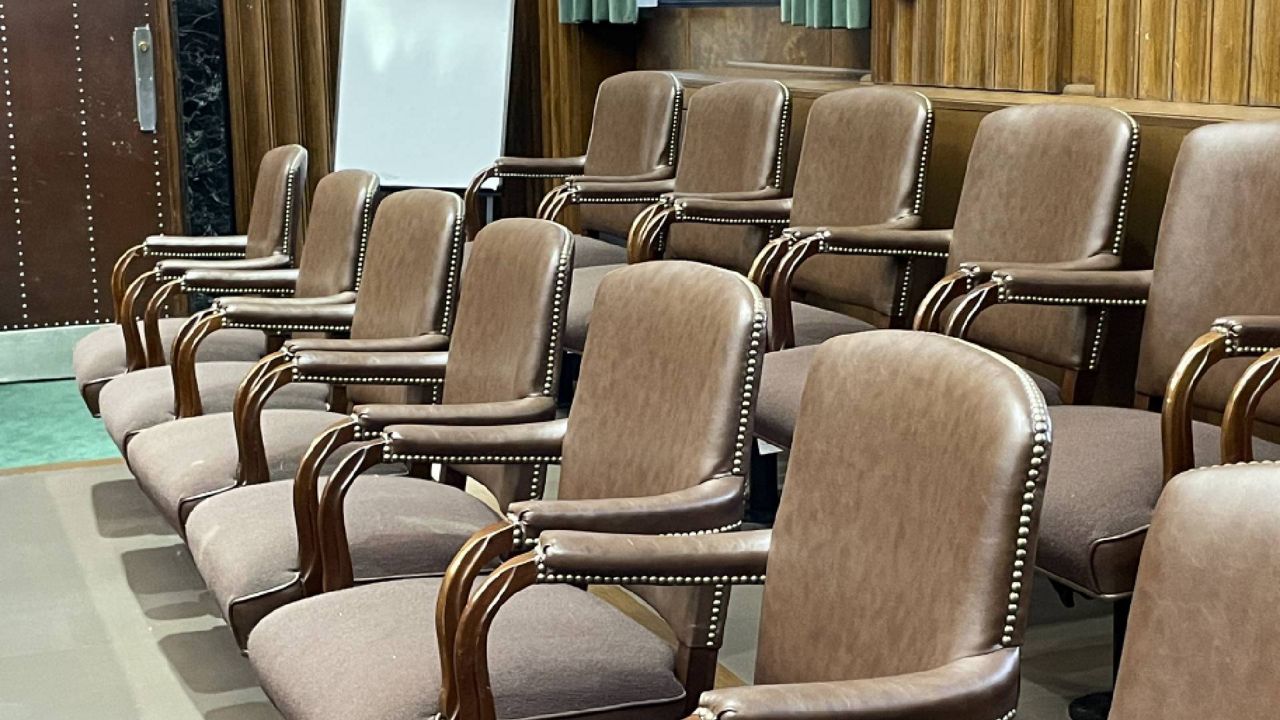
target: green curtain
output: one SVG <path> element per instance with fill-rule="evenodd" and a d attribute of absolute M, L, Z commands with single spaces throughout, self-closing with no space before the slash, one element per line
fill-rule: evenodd
<path fill-rule="evenodd" d="M 858 29 L 870 27 L 870 12 L 871 0 L 781 0 L 781 9 L 782 21 L 790 24 L 816 28 L 837 28 Z M 562 0 L 562 9 L 568 0 Z"/>
<path fill-rule="evenodd" d="M 559 18 L 561 23 L 601 22 L 606 23 L 636 23 L 638 18 L 637 0 L 559 0 Z"/>

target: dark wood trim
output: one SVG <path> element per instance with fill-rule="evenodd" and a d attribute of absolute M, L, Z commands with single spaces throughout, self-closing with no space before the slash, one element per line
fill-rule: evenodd
<path fill-rule="evenodd" d="M 161 140 L 164 144 L 165 168 L 165 181 L 169 201 L 166 206 L 165 230 L 173 234 L 180 234 L 184 231 L 185 209 L 185 196 L 183 178 L 182 146 L 183 128 L 180 110 L 181 100 L 177 75 L 176 28 L 169 0 L 156 0 L 154 18 L 156 27 L 152 38 L 156 45 L 156 82 L 159 98 L 158 108 L 160 113 Z"/>

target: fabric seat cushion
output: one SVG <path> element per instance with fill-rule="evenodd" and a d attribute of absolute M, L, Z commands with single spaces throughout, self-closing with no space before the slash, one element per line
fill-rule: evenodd
<path fill-rule="evenodd" d="M 236 475 L 238 456 L 233 418 L 229 412 L 173 421 L 138 433 L 130 443 L 129 465 L 143 490 L 174 528 L 179 528 L 179 510 L 185 499 L 230 486 Z M 309 445 L 323 430 L 348 416 L 336 413 L 290 409 L 277 409 L 264 411 L 263 422 L 264 442 L 269 461 L 270 476 L 274 480 L 292 478 Z"/>
<path fill-rule="evenodd" d="M 803 303 L 793 302 L 791 306 L 796 347 L 818 345 L 827 340 L 837 336 L 876 329 L 872 324 L 839 312 Z"/>
<path fill-rule="evenodd" d="M 587 332 L 597 291 L 602 280 L 611 271 L 627 266 L 623 263 L 591 266 L 574 270 L 571 285 L 567 311 L 563 344 L 565 348 L 579 352 L 584 349 Z"/>
<path fill-rule="evenodd" d="M 108 433 L 122 451 L 127 451 L 132 438 L 137 432 L 175 420 L 172 375 L 170 367 L 155 367 L 123 375 L 104 387 L 100 399 L 101 415 Z M 196 369 L 204 415 L 231 412 L 239 385 L 254 366 L 254 361 L 197 362 Z M 323 409 L 327 408 L 329 385 L 315 383 L 290 383 L 274 393 L 268 402 L 268 408 Z"/>
<path fill-rule="evenodd" d="M 790 447 L 804 384 L 818 346 L 808 345 L 766 354 L 763 362 L 759 397 L 754 421 L 755 435 L 773 444 L 782 447 Z M 1052 406 L 1061 404 L 1061 396 L 1059 387 L 1049 379 L 1032 372 L 1026 371 L 1044 396 L 1047 403 Z"/>
<path fill-rule="evenodd" d="M 224 492 L 201 503 L 191 512 L 186 525 L 187 541 L 197 567 L 237 635 L 243 637 L 261 617 L 274 608 L 300 597 L 296 526 L 294 520 L 292 479 Z M 424 479 L 402 476 L 363 476 L 348 494 L 345 516 L 354 572 L 358 581 L 417 575 L 441 575 L 467 538 L 501 517 L 481 500 L 461 490 Z"/>
<path fill-rule="evenodd" d="M 118 324 L 112 324 L 94 331 L 76 343 L 73 352 L 73 369 L 78 386 L 83 390 L 89 384 L 108 380 L 126 372 L 126 358 L 123 332 Z M 254 361 L 265 353 L 266 337 L 261 331 L 244 329 L 224 329 L 212 334 L 201 343 L 197 353 L 197 360 L 201 362 L 234 361 Z M 173 341 L 189 318 L 164 318 L 158 323 L 166 362 L 170 355 Z M 139 320 L 140 333 L 142 324 Z"/>
<path fill-rule="evenodd" d="M 576 234 L 575 238 L 574 261 L 573 265 L 575 269 L 593 267 L 605 265 L 618 265 L 627 263 L 627 250 L 625 246 L 601 239 Z"/>
<path fill-rule="evenodd" d="M 434 615 L 440 580 L 431 578 L 378 583 L 317 596 L 285 606 L 264 619 L 250 636 L 248 656 L 268 696 L 288 717 L 301 719 L 384 720 L 426 719 L 437 713 L 440 679 Z M 674 649 L 627 616 L 588 592 L 564 585 L 536 585 L 516 594 L 496 616 L 490 635 L 488 657 L 498 717 L 507 720 L 580 716 L 596 711 L 633 711 L 636 718 L 682 718 L 683 689 L 674 676 Z"/>
<path fill-rule="evenodd" d="M 1132 592 L 1139 558 L 1151 516 L 1162 489 L 1163 460 L 1160 413 L 1134 409 L 1091 406 L 1063 406 L 1050 408 L 1053 434 L 1052 455 L 1039 536 L 1037 564 L 1049 574 L 1098 596 Z M 1197 466 L 1219 463 L 1219 427 L 1196 421 L 1193 430 Z M 1280 446 L 1255 439 L 1255 454 L 1261 459 L 1280 459 Z"/>

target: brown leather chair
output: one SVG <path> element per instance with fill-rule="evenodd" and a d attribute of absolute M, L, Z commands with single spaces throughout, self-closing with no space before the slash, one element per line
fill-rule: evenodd
<path fill-rule="evenodd" d="M 562 192 L 567 201 L 582 203 L 642 202 L 649 205 L 636 219 L 632 228 L 644 227 L 653 214 L 670 206 L 679 198 L 691 196 L 721 200 L 776 200 L 781 198 L 790 113 L 790 91 L 779 82 L 766 80 L 737 80 L 700 89 L 689 101 L 679 163 L 673 180 L 641 182 L 601 182 L 570 180 Z M 692 260 L 748 273 L 754 258 L 769 238 L 768 226 L 736 224 L 727 225 L 683 224 L 663 234 L 663 249 L 654 253 L 665 258 Z M 582 352 L 596 292 L 604 275 L 628 262 L 624 254 L 608 263 L 583 268 L 575 274 L 574 291 L 570 299 L 565 344 L 569 350 Z"/>
<path fill-rule="evenodd" d="M 678 79 L 670 72 L 636 71 L 608 77 L 599 87 L 587 150 L 583 156 L 564 158 L 501 158 L 476 176 L 466 193 L 468 240 L 472 239 L 482 223 L 478 195 L 484 183 L 493 178 L 544 179 L 573 178 L 573 182 L 647 182 L 668 180 L 674 176 L 682 115 L 683 89 Z M 566 186 L 558 186 L 545 197 L 538 213 L 541 218 L 555 221 L 566 204 L 580 204 L 579 221 L 586 235 L 576 238 L 575 267 L 625 262 L 625 248 L 601 239 L 602 235 L 624 240 L 635 216 L 644 205 L 614 201 L 603 203 L 563 195 Z"/>
<path fill-rule="evenodd" d="M 1136 585 L 1129 631 L 1119 672 L 1110 720 L 1199 720 L 1203 718 L 1235 718 L 1257 720 L 1275 717 L 1280 701 L 1280 686 L 1276 682 L 1275 661 L 1280 645 L 1274 589 L 1280 581 L 1277 538 L 1280 534 L 1280 467 L 1266 463 L 1194 470 L 1176 477 L 1163 492 L 1153 517 Z"/>
<path fill-rule="evenodd" d="M 198 354 L 206 338 L 225 332 L 251 332 L 261 337 L 264 332 L 278 335 L 292 331 L 349 333 L 373 210 L 373 202 L 379 186 L 377 176 L 364 171 L 348 170 L 327 175 L 317 186 L 308 225 L 308 239 L 297 268 L 242 270 L 191 269 L 180 279 L 182 291 L 231 296 L 215 300 L 213 307 L 186 320 L 171 349 L 171 365 L 144 369 L 122 375 L 100 393 L 101 413 L 108 433 L 122 450 L 130 437 L 143 429 L 180 417 L 199 415 L 206 404 L 210 413 L 230 410 L 235 390 L 252 365 L 267 349 L 260 344 L 254 359 L 206 361 Z M 258 307 L 258 302 L 298 308 L 308 307 L 315 317 L 280 325 L 251 316 L 243 320 L 229 313 L 234 308 Z M 309 390 L 298 387 L 293 399 L 305 406 L 322 406 L 328 389 L 315 385 Z M 251 299 L 241 297 L 260 291 L 279 297 Z"/>
<path fill-rule="evenodd" d="M 291 342 L 258 390 L 248 398 L 234 438 L 210 448 L 183 450 L 183 459 L 157 457 L 157 462 L 178 466 L 160 479 L 169 484 L 181 479 L 188 497 L 208 497 L 202 488 L 240 488 L 205 499 L 191 511 L 184 530 L 196 564 L 242 647 L 254 625 L 274 608 L 320 590 L 319 560 L 314 538 L 314 505 L 328 456 L 370 433 L 369 416 L 465 424 L 519 423 L 554 419 L 563 302 L 571 268 L 573 240 L 564 227 L 536 219 L 507 219 L 482 229 L 464 273 L 456 323 L 446 352 L 410 350 L 435 336 L 396 343 L 357 341 Z M 468 474 L 486 486 L 503 504 L 541 493 L 545 467 L 447 466 L 440 485 L 413 477 L 379 477 L 352 496 L 352 539 L 361 580 L 441 573 L 457 546 L 494 518 L 487 506 L 459 490 Z M 275 384 L 315 378 L 348 384 L 350 399 L 360 408 L 354 417 L 333 412 L 260 410 Z M 136 441 L 159 448 L 214 433 L 231 436 L 230 421 L 207 416 L 176 422 L 141 434 Z M 443 386 L 442 405 L 407 405 L 408 398 L 368 383 Z M 427 466 L 414 468 L 414 476 L 431 472 Z M 218 466 L 216 475 L 201 466 Z M 401 403 L 367 406 L 359 403 Z"/>
<path fill-rule="evenodd" d="M 295 219 L 304 198 L 308 153 L 302 146 L 288 145 L 267 152 L 260 165 L 247 235 L 219 237 L 152 236 L 125 252 L 117 261 L 110 279 L 117 324 L 97 330 L 77 343 L 73 355 L 74 372 L 80 392 L 91 412 L 98 415 L 98 395 L 103 385 L 122 373 L 164 363 L 169 347 L 186 318 L 169 318 L 153 320 L 153 344 L 159 348 L 159 357 L 147 358 L 141 322 L 134 322 L 138 309 L 137 304 L 156 284 L 174 281 L 190 268 L 260 269 L 289 267 L 297 247 Z M 228 333 L 206 347 L 201 357 L 210 360 L 251 359 L 261 354 L 265 341 L 258 332 Z M 137 259 L 157 259 L 155 267 L 125 289 L 129 266 Z"/>
<path fill-rule="evenodd" d="M 1273 279 L 1280 256 L 1272 210 L 1280 205 L 1280 123 L 1232 123 L 1199 128 L 1186 136 L 1175 166 L 1157 244 L 1153 271 L 1066 272 L 1029 269 L 996 270 L 991 281 L 970 292 L 950 320 L 950 333 L 964 336 L 987 307 L 1036 304 L 1101 309 L 1146 306 L 1133 409 L 1066 405 L 1051 410 L 1057 436 L 1054 484 L 1046 499 L 1039 568 L 1061 584 L 1089 597 L 1116 601 L 1117 637 L 1121 635 L 1152 512 L 1167 480 L 1189 468 L 1219 462 L 1220 428 L 1192 417 L 1205 410 L 1207 419 L 1222 411 L 1248 359 L 1272 348 L 1263 322 L 1254 323 L 1251 314 L 1280 314 L 1280 287 Z M 1280 404 L 1271 401 L 1256 409 L 1263 420 L 1280 421 Z M 1257 440 L 1253 451 L 1262 457 L 1280 457 L 1280 446 Z M 1216 323 L 1214 319 L 1231 312 L 1243 315 Z"/>
<path fill-rule="evenodd" d="M 922 275 L 928 276 L 929 263 L 945 262 L 946 276 L 929 289 L 915 316 L 915 329 L 936 331 L 959 295 L 987 276 L 992 268 L 1014 264 L 1076 270 L 1118 268 L 1129 192 L 1139 143 L 1138 126 L 1128 115 L 1112 109 L 1070 104 L 1044 104 L 1008 108 L 988 115 L 981 123 L 971 151 L 954 227 L 948 230 L 908 230 L 833 227 L 793 245 L 773 276 L 771 299 L 775 309 L 791 307 L 792 283 L 799 287 L 809 263 L 833 256 L 860 256 L 866 271 L 878 270 L 894 280 L 891 286 L 874 282 L 847 294 L 862 293 L 859 305 L 883 318 L 881 325 L 906 327 L 913 303 L 903 300 L 918 295 Z M 1090 379 L 1097 366 L 1097 350 L 1106 315 L 1096 310 L 1057 307 L 1008 309 L 999 317 L 986 318 L 971 336 L 977 343 L 1061 370 L 1062 382 L 1032 373 L 1050 404 L 1088 400 Z M 817 348 L 813 346 L 788 347 L 789 337 L 773 344 L 786 348 L 765 357 L 756 435 L 774 446 L 789 447 L 805 379 Z M 766 455 L 753 468 L 752 516 L 767 520 L 777 503 L 775 458 Z M 864 322 L 849 331 L 874 329 L 875 323 Z"/>
<path fill-rule="evenodd" d="M 461 253 L 461 202 L 454 194 L 426 189 L 393 194 L 384 202 L 370 234 L 367 285 L 354 305 L 276 305 L 228 302 L 229 316 L 284 327 L 344 318 L 352 329 L 353 340 L 306 339 L 290 341 L 289 346 L 257 363 L 238 363 L 241 389 L 232 411 L 170 421 L 141 431 L 130 437 L 127 457 L 135 477 L 146 494 L 180 533 L 193 504 L 228 487 L 291 476 L 310 439 L 341 417 L 347 401 L 333 392 L 334 412 L 328 412 L 324 400 L 332 395 L 324 377 L 299 377 L 284 390 L 299 389 L 293 398 L 282 392 L 284 407 L 271 411 L 270 454 L 262 449 L 261 438 L 255 448 L 260 454 L 240 450 L 237 431 L 245 423 L 240 411 L 245 395 L 264 385 L 279 389 L 285 385 L 277 371 L 299 345 L 321 348 L 340 343 L 409 351 L 447 348 Z M 409 393 L 405 387 L 352 387 L 355 398 L 407 402 L 419 400 L 425 385 Z M 260 416 L 264 400 L 256 408 Z"/>
<path fill-rule="evenodd" d="M 438 647 L 447 647 L 475 576 L 494 559 L 532 543 L 543 530 L 571 528 L 648 533 L 702 533 L 735 527 L 741 518 L 746 453 L 759 357 L 764 345 L 765 313 L 761 295 L 739 275 L 698 263 L 635 266 L 615 272 L 601 285 L 596 328 L 586 349 L 574 407 L 566 420 L 487 427 L 390 425 L 381 440 L 352 456 L 326 487 L 319 514 L 325 587 L 350 585 L 344 514 L 353 513 L 362 486 L 377 486 L 377 478 L 351 486 L 352 473 L 378 456 L 420 462 L 560 463 L 559 500 L 514 502 L 504 517 L 493 513 L 452 562 L 453 583 L 442 590 L 440 578 L 375 583 L 321 594 L 286 606 L 266 617 L 249 637 L 249 656 L 269 696 L 288 717 L 383 718 L 431 716 L 442 703 Z M 592 712 L 616 718 L 677 716 L 686 708 L 684 679 L 696 691 L 709 686 L 714 674 L 714 654 L 705 649 L 705 622 L 721 604 L 711 588 L 642 588 L 641 596 L 678 627 L 696 615 L 704 632 L 684 633 L 676 650 L 591 594 L 558 586 L 513 603 L 496 624 L 521 636 L 521 649 L 493 653 L 519 684 L 513 717 L 579 717 Z M 437 640 L 429 610 L 439 597 L 438 620 L 446 627 Z M 451 522 L 448 514 L 431 513 L 431 523 Z"/>
<path fill-rule="evenodd" d="M 693 196 L 676 199 L 650 222 L 636 240 L 642 244 L 660 240 L 660 234 L 680 224 L 756 225 L 767 231 L 787 227 L 752 263 L 750 278 L 767 291 L 776 268 L 792 246 L 827 227 L 910 230 L 919 227 L 933 118 L 930 100 L 915 91 L 870 87 L 827 94 L 815 101 L 809 114 L 792 198 L 732 201 Z M 913 259 L 828 254 L 813 258 L 783 285 L 833 306 L 862 306 L 895 318 L 906 317 L 909 295 L 898 291 L 913 269 Z M 841 312 L 806 302 L 772 302 L 770 344 L 815 345 L 830 337 L 866 328 L 866 324 Z"/>

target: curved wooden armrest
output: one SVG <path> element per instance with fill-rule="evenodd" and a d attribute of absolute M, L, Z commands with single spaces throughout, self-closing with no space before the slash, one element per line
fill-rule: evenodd
<path fill-rule="evenodd" d="M 138 303 L 146 290 L 155 287 L 159 276 L 154 270 L 142 274 L 132 282 L 122 296 L 117 316 L 117 321 L 121 328 L 126 354 L 126 370 L 130 372 L 148 367 L 147 352 L 142 334 L 139 329 L 136 316 Z"/>
<path fill-rule="evenodd" d="M 121 254 L 113 266 L 110 282 L 110 288 L 114 305 L 117 321 L 123 323 L 125 318 L 129 317 L 123 304 L 124 297 L 127 286 L 126 281 L 128 270 L 133 261 L 144 256 L 145 250 L 145 242 L 131 247 Z"/>
<path fill-rule="evenodd" d="M 1254 460 L 1253 445 L 1253 431 L 1257 409 L 1266 393 L 1280 380 L 1280 350 L 1270 350 L 1249 366 L 1234 387 L 1224 413 L 1221 437 L 1221 462 L 1226 463 L 1250 462 Z"/>

